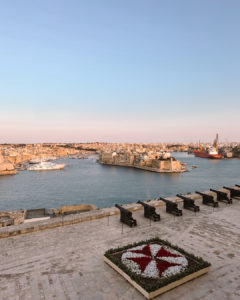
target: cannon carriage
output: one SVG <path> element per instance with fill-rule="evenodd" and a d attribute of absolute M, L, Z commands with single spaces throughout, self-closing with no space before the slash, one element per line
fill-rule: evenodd
<path fill-rule="evenodd" d="M 230 196 L 231 198 L 240 197 L 240 190 L 224 186 L 223 188 L 230 191 Z"/>
<path fill-rule="evenodd" d="M 195 193 L 201 195 L 202 197 L 202 204 L 206 205 L 210 205 L 214 207 L 218 207 L 219 206 L 218 202 L 214 200 L 214 197 L 205 193 L 200 192 L 196 191 Z"/>
<path fill-rule="evenodd" d="M 220 201 L 225 202 L 229 204 L 232 204 L 232 200 L 233 199 L 229 198 L 228 193 L 227 193 L 213 189 L 211 189 L 209 190 L 217 194 L 217 200 Z"/>
<path fill-rule="evenodd" d="M 160 221 L 160 215 L 156 213 L 156 208 L 145 203 L 141 201 L 136 202 L 140 204 L 144 207 L 144 217 L 148 218 L 153 221 L 155 222 L 156 221 Z"/>
<path fill-rule="evenodd" d="M 195 205 L 194 200 L 190 198 L 184 196 L 180 194 L 177 194 L 177 197 L 181 198 L 184 202 L 183 206 L 186 210 L 187 209 L 191 210 L 195 212 L 199 212 L 200 210 L 199 206 Z"/>
<path fill-rule="evenodd" d="M 166 212 L 169 213 L 170 213 L 176 216 L 182 216 L 182 210 L 178 209 L 178 207 L 177 203 L 173 202 L 162 197 L 160 197 L 159 200 L 161 200 L 166 203 Z"/>
<path fill-rule="evenodd" d="M 120 211 L 120 221 L 125 224 L 129 226 L 130 227 L 137 226 L 137 222 L 132 216 L 132 212 L 121 206 L 117 204 L 115 204 L 115 208 L 116 206 Z"/>

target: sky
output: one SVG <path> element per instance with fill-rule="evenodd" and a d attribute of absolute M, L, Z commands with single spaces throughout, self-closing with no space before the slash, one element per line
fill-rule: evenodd
<path fill-rule="evenodd" d="M 212 141 L 218 131 L 221 141 L 240 141 L 240 20 L 239 16 L 240 0 L 85 0 L 15 0 L 7 1 L 1 0 L 0 5 L 0 143 L 71 142 L 89 142 L 93 141 L 116 142 L 183 142 Z"/>

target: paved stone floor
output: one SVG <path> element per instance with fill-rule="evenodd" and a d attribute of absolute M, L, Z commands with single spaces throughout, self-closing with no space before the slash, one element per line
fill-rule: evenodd
<path fill-rule="evenodd" d="M 117 299 L 121 300 L 144 299 L 142 295 L 136 290 L 118 274 L 103 262 L 103 255 L 106 250 L 113 247 L 122 246 L 131 242 L 157 236 L 178 245 L 186 250 L 204 258 L 212 263 L 212 267 L 210 273 L 192 281 L 156 298 L 161 300 L 178 299 L 190 300 L 194 299 L 240 299 L 240 200 L 234 200 L 232 207 L 221 203 L 218 209 L 200 205 L 201 212 L 195 217 L 194 213 L 184 210 L 184 216 L 176 218 L 165 213 L 163 207 L 157 209 L 162 218 L 160 222 L 150 224 L 148 220 L 143 218 L 142 211 L 133 213 L 140 225 L 132 229 L 124 226 L 122 234 L 122 227 L 119 221 L 119 216 L 112 216 L 109 220 L 106 218 L 45 231 L 27 234 L 0 240 L 0 300 L 23 299 L 53 299 L 110 300 Z"/>

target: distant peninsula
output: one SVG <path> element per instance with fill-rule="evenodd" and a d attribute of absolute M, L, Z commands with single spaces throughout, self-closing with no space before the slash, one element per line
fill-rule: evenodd
<path fill-rule="evenodd" d="M 107 165 L 127 167 L 130 167 L 148 171 L 160 173 L 180 173 L 188 171 L 181 163 L 181 162 L 170 156 L 170 153 L 166 152 L 160 152 L 158 153 L 150 151 L 149 152 L 129 151 L 123 151 L 117 152 L 100 152 L 98 161 L 100 164 Z"/>

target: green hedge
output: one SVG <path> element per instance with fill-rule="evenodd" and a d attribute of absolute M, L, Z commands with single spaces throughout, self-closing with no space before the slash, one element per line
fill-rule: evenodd
<path fill-rule="evenodd" d="M 126 246 L 107 250 L 104 255 L 111 261 L 128 275 L 133 280 L 148 292 L 152 292 L 160 288 L 189 275 L 212 265 L 209 262 L 205 261 L 200 257 L 196 257 L 196 256 L 192 254 L 187 252 L 183 249 L 176 246 L 165 240 L 162 240 L 157 237 L 148 240 L 142 241 L 135 243 L 126 245 Z M 182 254 L 191 259 L 195 261 L 196 265 L 193 267 L 189 267 L 185 270 L 180 273 L 171 276 L 160 280 L 156 280 L 156 282 L 151 284 L 144 282 L 140 276 L 132 272 L 116 257 L 112 254 L 119 252 L 138 246 L 145 244 L 154 243 L 152 242 L 156 242 L 169 247 L 180 252 Z"/>

